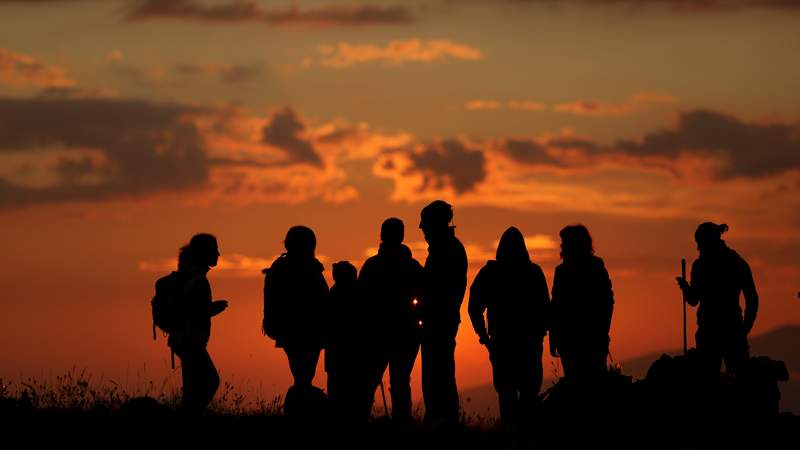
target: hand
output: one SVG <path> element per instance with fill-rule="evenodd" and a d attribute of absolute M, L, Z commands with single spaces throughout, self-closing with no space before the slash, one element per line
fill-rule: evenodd
<path fill-rule="evenodd" d="M 679 286 L 682 291 L 686 291 L 689 289 L 689 285 L 685 278 L 681 277 L 676 277 L 676 281 L 677 281 Z"/>
<path fill-rule="evenodd" d="M 219 314 L 225 310 L 228 306 L 228 301 L 224 300 L 220 300 L 216 301 L 213 301 L 211 305 L 211 310 L 212 314 L 210 315 L 214 316 Z"/>

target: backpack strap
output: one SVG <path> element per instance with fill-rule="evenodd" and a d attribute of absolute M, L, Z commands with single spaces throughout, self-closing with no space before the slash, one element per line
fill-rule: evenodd
<path fill-rule="evenodd" d="M 156 340 L 157 336 L 156 335 L 156 327 L 155 320 L 153 320 L 152 325 L 153 340 Z"/>
<path fill-rule="evenodd" d="M 174 371 L 175 368 L 175 356 L 174 349 L 170 348 L 171 354 L 171 366 Z"/>

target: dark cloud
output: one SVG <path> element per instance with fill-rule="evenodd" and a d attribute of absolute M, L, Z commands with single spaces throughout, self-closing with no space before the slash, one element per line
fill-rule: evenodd
<path fill-rule="evenodd" d="M 260 22 L 278 26 L 357 26 L 399 24 L 406 24 L 414 21 L 410 10 L 401 6 L 352 5 L 331 5 L 302 9 L 294 6 L 282 9 L 266 9 L 253 1 L 235 1 L 223 4 L 208 4 L 193 0 L 144 0 L 139 2 L 129 11 L 126 20 L 137 21 L 167 18 L 226 23 Z"/>
<path fill-rule="evenodd" d="M 547 147 L 529 139 L 507 139 L 500 146 L 501 151 L 514 161 L 525 164 L 532 165 L 560 165 L 561 163 L 547 153 Z"/>
<path fill-rule="evenodd" d="M 195 108 L 173 105 L 162 105 L 132 100 L 74 99 L 42 99 L 0 99 L 0 154 L 24 155 L 57 175 L 57 181 L 44 187 L 31 187 L 0 178 L 0 207 L 71 201 L 89 201 L 195 188 L 204 185 L 208 178 L 208 163 L 202 138 L 194 125 L 182 119 L 186 114 L 200 112 Z M 62 155 L 52 167 L 37 159 L 45 151 L 55 149 Z M 98 160 L 85 155 L 88 149 L 103 156 Z"/>
<path fill-rule="evenodd" d="M 287 107 L 277 112 L 273 115 L 269 124 L 265 126 L 262 132 L 263 142 L 281 149 L 286 152 L 290 163 L 306 163 L 315 166 L 322 167 L 322 160 L 311 142 L 302 136 L 307 127 L 298 116 L 291 108 Z"/>
<path fill-rule="evenodd" d="M 746 123 L 734 117 L 707 110 L 695 110 L 680 114 L 676 129 L 670 130 L 662 130 L 646 134 L 640 141 L 619 140 L 614 147 L 616 151 L 635 156 L 663 156 L 675 158 L 682 152 L 691 152 L 725 159 L 728 164 L 717 175 L 722 178 L 766 176 L 800 168 L 800 125 Z"/>
<path fill-rule="evenodd" d="M 255 80 L 261 75 L 262 69 L 256 65 L 234 64 L 180 64 L 175 67 L 175 71 L 179 74 L 186 75 L 209 75 L 214 77 L 227 84 L 236 84 L 249 82 Z"/>
<path fill-rule="evenodd" d="M 485 165 L 486 157 L 482 151 L 468 148 L 462 141 L 451 139 L 426 145 L 421 151 L 414 151 L 407 154 L 413 166 L 407 169 L 406 174 L 420 173 L 425 178 L 420 190 L 431 189 L 441 189 L 449 185 L 459 194 L 473 190 L 475 186 L 486 178 L 486 170 Z"/>
<path fill-rule="evenodd" d="M 773 123 L 748 123 L 729 115 L 707 110 L 692 110 L 679 114 L 676 127 L 648 132 L 639 140 L 622 139 L 609 146 L 585 138 L 573 137 L 555 137 L 543 142 L 526 139 L 507 139 L 501 142 L 499 148 L 502 153 L 520 164 L 558 168 L 584 168 L 591 167 L 611 158 L 632 157 L 644 164 L 655 164 L 659 167 L 664 167 L 663 160 L 680 165 L 678 158 L 683 154 L 691 154 L 721 162 L 713 174 L 716 178 L 725 179 L 740 177 L 765 177 L 800 168 L 800 125 Z M 674 166 L 674 173 L 680 173 L 680 167 Z M 660 158 L 662 162 L 654 161 L 653 157 Z M 563 155 L 563 151 L 575 152 Z"/>
<path fill-rule="evenodd" d="M 618 5 L 633 8 L 656 7 L 663 7 L 675 10 L 696 11 L 716 11 L 746 9 L 767 9 L 790 10 L 800 9 L 800 3 L 796 0 L 504 0 L 504 3 L 515 4 L 542 4 L 547 5 L 570 4 L 604 5 Z M 458 3 L 464 0 L 454 0 L 450 3 Z"/>

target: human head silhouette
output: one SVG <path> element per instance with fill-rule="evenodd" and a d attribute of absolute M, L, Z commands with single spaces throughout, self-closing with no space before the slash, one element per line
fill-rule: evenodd
<path fill-rule="evenodd" d="M 451 205 L 442 200 L 436 200 L 423 208 L 420 215 L 421 219 L 419 227 L 423 231 L 426 241 L 430 242 L 431 239 L 434 239 L 450 228 L 449 224 L 453 218 L 453 210 Z"/>
<path fill-rule="evenodd" d="M 393 244 L 398 245 L 402 243 L 404 239 L 404 223 L 399 218 L 389 218 L 382 223 L 380 237 L 382 242 L 388 244 Z"/>
<path fill-rule="evenodd" d="M 357 270 L 354 265 L 347 261 L 341 261 L 333 264 L 332 269 L 333 278 L 335 283 L 349 285 L 355 284 L 357 280 Z"/>
<path fill-rule="evenodd" d="M 294 256 L 310 258 L 314 256 L 316 244 L 316 238 L 314 233 L 309 227 L 298 225 L 290 228 L 288 231 L 284 241 L 284 246 L 288 254 Z"/>
<path fill-rule="evenodd" d="M 182 258 L 187 265 L 199 265 L 209 267 L 213 267 L 217 265 L 220 254 L 216 237 L 207 233 L 199 233 L 192 237 L 188 245 L 182 248 L 179 258 L 179 266 L 180 268 Z"/>
<path fill-rule="evenodd" d="M 724 242 L 721 238 L 722 234 L 729 230 L 728 224 L 718 224 L 711 222 L 704 222 L 697 227 L 695 234 L 695 240 L 697 244 L 697 248 L 700 254 L 707 254 L 715 251 L 723 246 Z"/>
<path fill-rule="evenodd" d="M 578 259 L 588 257 L 594 253 L 592 238 L 587 228 L 581 224 L 565 226 L 559 233 L 562 241 L 561 246 L 561 256 L 563 260 Z"/>
<path fill-rule="evenodd" d="M 525 243 L 523 234 L 515 227 L 509 227 L 502 235 L 498 244 L 496 255 L 497 262 L 508 262 L 510 263 L 530 261 L 530 257 Z"/>

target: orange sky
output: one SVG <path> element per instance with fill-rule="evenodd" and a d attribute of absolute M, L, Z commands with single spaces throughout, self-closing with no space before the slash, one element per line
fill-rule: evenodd
<path fill-rule="evenodd" d="M 680 298 L 674 284 L 681 257 L 695 258 L 692 235 L 697 223 L 711 219 L 731 225 L 726 240 L 751 263 L 762 301 L 755 333 L 800 320 L 800 237 L 800 62 L 800 7 L 770 0 L 734 0 L 692 9 L 677 1 L 531 1 L 285 2 L 74 0 L 0 1 L 0 230 L 6 250 L 0 264 L 4 312 L 0 320 L 0 377 L 52 376 L 75 366 L 114 380 L 164 379 L 169 373 L 165 343 L 150 341 L 149 303 L 155 279 L 170 269 L 178 247 L 199 231 L 215 233 L 219 239 L 224 260 L 209 276 L 216 297 L 231 300 L 231 309 L 215 320 L 210 350 L 224 379 L 250 383 L 266 396 L 285 391 L 290 379 L 284 358 L 260 333 L 262 270 L 278 253 L 287 227 L 304 223 L 318 232 L 318 252 L 326 266 L 344 258 L 360 264 L 377 245 L 380 222 L 393 215 L 407 222 L 406 238 L 420 262 L 427 254 L 417 227 L 419 208 L 439 197 L 455 204 L 455 225 L 470 257 L 470 281 L 506 227 L 516 225 L 529 239 L 531 253 L 552 282 L 559 228 L 571 223 L 586 223 L 611 274 L 617 303 L 612 328 L 612 355 L 617 360 L 681 345 Z M 489 362 L 467 322 L 458 335 L 457 370 L 461 388 L 489 382 Z"/>

